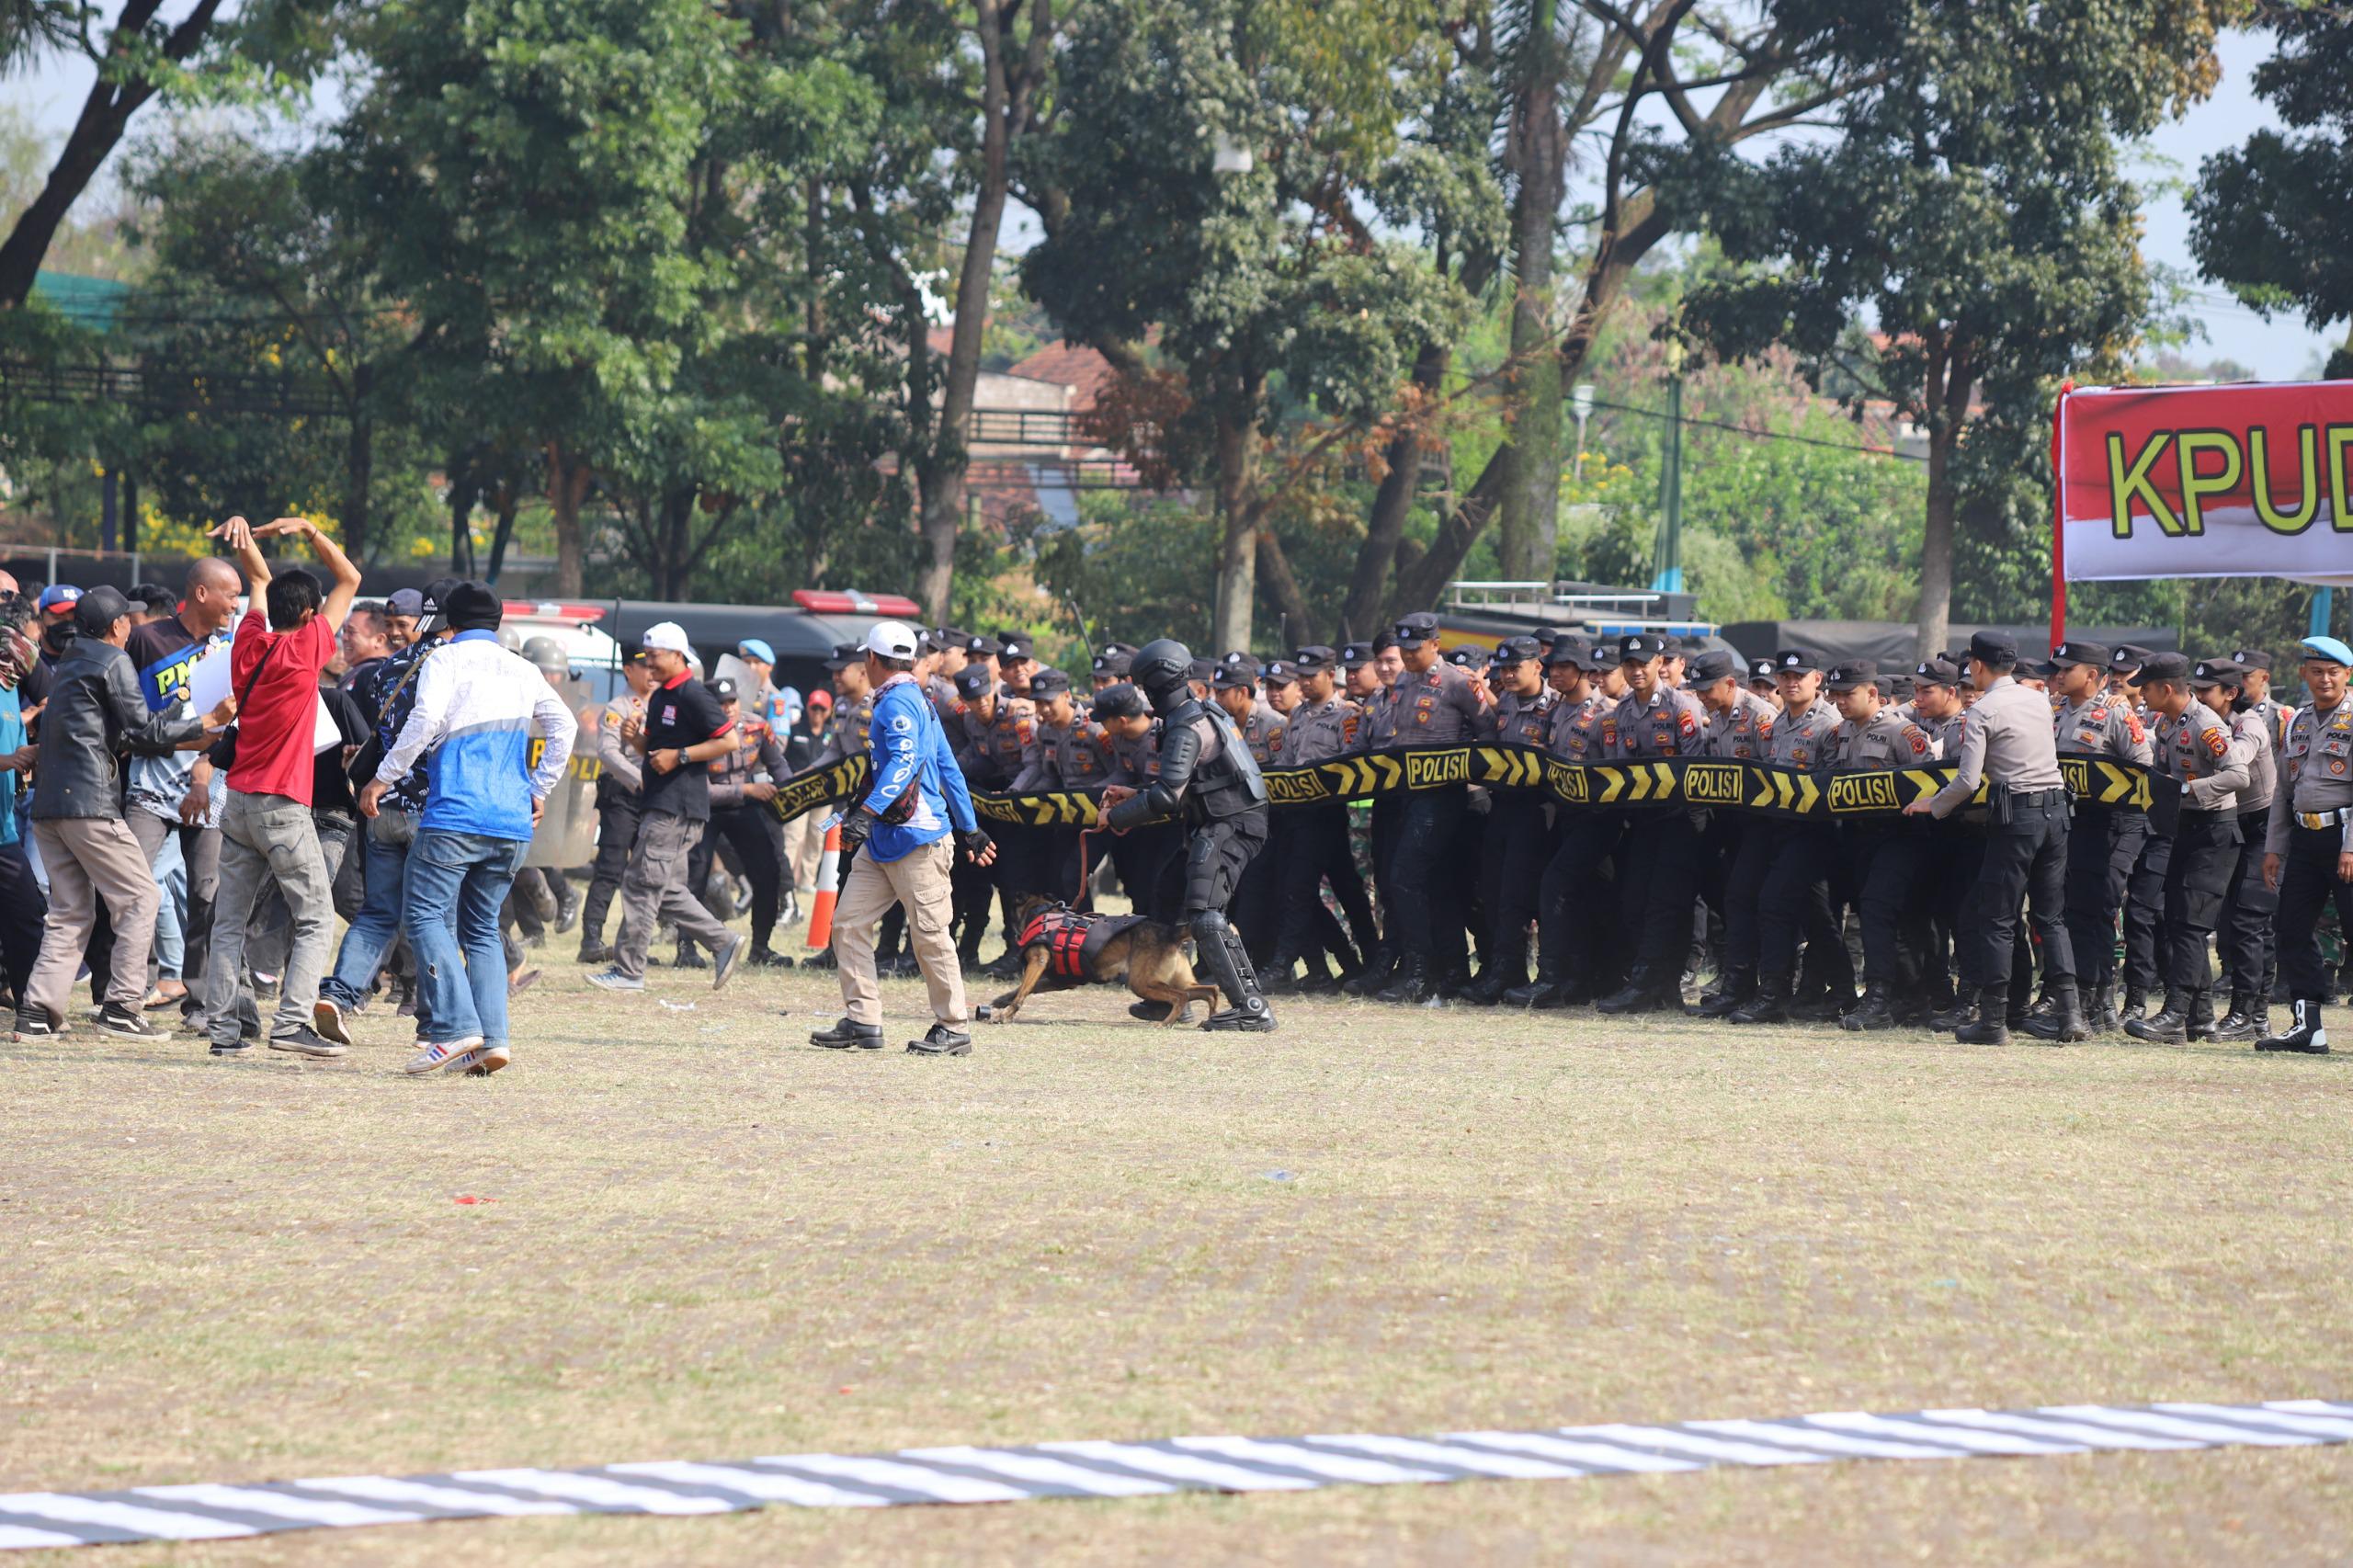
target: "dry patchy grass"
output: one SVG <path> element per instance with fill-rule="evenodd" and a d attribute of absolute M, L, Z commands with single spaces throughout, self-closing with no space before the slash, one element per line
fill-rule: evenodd
<path fill-rule="evenodd" d="M 517 1064 L 491 1081 L 404 1080 L 404 1031 L 373 1018 L 347 1063 L 212 1062 L 190 1041 L 149 1047 L 92 1038 L 0 1047 L 0 1491 L 1209 1432 L 1395 1431 L 1977 1404 L 2353 1393 L 2342 1320 L 2348 1266 L 2347 1063 L 2130 1045 L 1977 1051 L 1940 1040 L 1287 1001 L 1278 1036 L 1212 1036 L 1132 1024 L 1111 991 L 1045 997 L 961 1061 L 918 1061 L 894 1048 L 921 1029 L 919 984 L 889 986 L 893 1050 L 844 1056 L 801 1043 L 839 1008 L 830 975 L 747 972 L 724 994 L 660 969 L 644 996 L 606 996 L 559 967 L 518 1005 Z M 109 1562 L 420 1562 L 459 1549 L 470 1562 L 1198 1561 L 2313 1561 L 2353 1551 L 2353 1460 L 2338 1449 L 2093 1458 L 843 1515 L 512 1521 L 108 1551 Z"/>

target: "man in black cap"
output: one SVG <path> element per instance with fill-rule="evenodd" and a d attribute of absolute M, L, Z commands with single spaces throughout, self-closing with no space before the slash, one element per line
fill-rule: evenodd
<path fill-rule="evenodd" d="M 1512 990 L 1528 983 L 1529 927 L 1537 916 L 1541 880 L 1531 869 L 1550 857 L 1545 796 L 1536 789 L 1494 789 L 1489 791 L 1490 807 L 1481 846 L 1481 905 L 1487 918 L 1483 970 L 1462 996 L 1478 1005 L 1495 1006 Z M 1540 754 L 1547 749 L 1557 697 L 1546 680 L 1545 649 L 1534 637 L 1506 638 L 1499 643 L 1490 675 L 1495 699 L 1482 716 L 1477 738 L 1484 742 L 1520 746 Z"/>
<path fill-rule="evenodd" d="M 1260 693 L 1259 683 L 1264 668 L 1255 655 L 1232 651 L 1220 661 L 1211 682 L 1211 699 L 1231 719 L 1261 771 L 1276 766 L 1285 722 Z M 1280 920 L 1277 903 L 1279 852 L 1270 844 L 1268 852 L 1253 858 L 1240 874 L 1229 905 L 1233 923 L 1255 965 L 1267 964 L 1275 955 Z"/>
<path fill-rule="evenodd" d="M 1468 968 L 1468 949 L 1464 939 L 1465 888 L 1448 869 L 1468 805 L 1465 787 L 1449 785 L 1410 791 L 1400 797 L 1384 896 L 1399 956 L 1396 976 L 1374 999 L 1393 1004 L 1419 1004 L 1438 998 L 1441 985 Z M 1404 667 L 1389 697 L 1387 717 L 1395 746 L 1420 747 L 1455 744 L 1474 734 L 1483 707 L 1469 676 L 1442 661 L 1437 616 L 1422 611 L 1401 618 L 1392 631 Z"/>
<path fill-rule="evenodd" d="M 2242 647 L 2233 652 L 2229 660 L 2243 671 L 2240 700 L 2245 710 L 2256 715 L 2271 739 L 2275 751 L 2283 745 L 2293 710 L 2282 706 L 2271 697 L 2272 654 L 2258 648 Z"/>
<path fill-rule="evenodd" d="M 2127 801 L 2104 804 L 2096 794 L 2075 802 L 2070 832 L 2066 903 L 2071 946 L 2079 971 L 2079 988 L 2088 988 L 2087 1017 L 2097 1028 L 2113 1029 L 2120 1018 L 2115 987 L 2117 925 L 2129 881 L 2142 853 L 2148 827 L 2146 812 Z M 2135 710 L 2104 689 L 2113 653 L 2099 644 L 2070 640 L 2053 648 L 2052 690 L 2062 699 L 2054 719 L 2058 754 L 2143 767 L 2152 762 L 2151 742 Z M 2029 1020 L 2029 1028 L 2038 1032 L 2052 1026 L 2047 1009 Z"/>
<path fill-rule="evenodd" d="M 1113 785 L 1105 790 L 1103 824 L 1117 835 L 1155 821 L 1180 820 L 1187 825 L 1185 915 L 1200 958 L 1230 1005 L 1203 1022 L 1203 1029 L 1270 1033 L 1277 1021 L 1259 990 L 1244 945 L 1227 919 L 1225 909 L 1243 869 L 1264 849 L 1267 831 L 1267 790 L 1259 769 L 1230 718 L 1216 704 L 1200 702 L 1188 689 L 1189 654 L 1181 643 L 1164 638 L 1145 645 L 1133 661 L 1134 672 L 1161 722 L 1158 774 L 1144 789 Z"/>
<path fill-rule="evenodd" d="M 2233 861 L 2218 920 L 2216 949 L 2232 1000 L 2229 1011 L 2215 1026 L 2215 1039 L 2232 1042 L 2250 1042 L 2269 1033 L 2268 1003 L 2277 971 L 2272 926 L 2278 900 L 2260 874 L 2263 846 L 2279 775 L 2277 738 L 2268 720 L 2244 699 L 2247 671 L 2234 660 L 2200 660 L 2192 672 L 2193 691 L 2230 726 L 2235 745 L 2249 766 L 2249 785 L 2237 791 L 2234 805 L 2240 841 Z"/>
<path fill-rule="evenodd" d="M 1725 964 L 1733 991 L 1748 974 L 1756 975 L 1754 994 L 1745 1002 L 1730 1003 L 1722 993 L 1702 1003 L 1702 1016 L 1719 1016 L 1734 1024 L 1776 1024 L 1795 1017 L 1823 1021 L 1842 1012 L 1854 1001 L 1852 967 L 1832 904 L 1827 873 L 1838 848 L 1835 824 L 1760 820 L 1744 835 L 1727 881 Z M 1804 772 L 1822 771 L 1835 761 L 1840 714 L 1823 696 L 1823 659 L 1811 649 L 1790 648 L 1779 651 L 1773 658 L 1783 710 L 1773 727 L 1764 761 Z M 1797 994 L 1801 938 L 1804 944 L 1810 995 Z"/>
<path fill-rule="evenodd" d="M 145 1018 L 146 960 L 161 897 L 155 880 L 122 813 L 122 757 L 202 746 L 229 722 L 237 707 L 233 693 L 204 715 L 150 710 L 124 647 L 132 631 L 131 605 L 119 591 L 102 585 L 76 597 L 71 612 L 76 631 L 51 674 L 30 804 L 31 833 L 50 881 L 40 950 L 17 1003 L 17 1038 L 53 1037 L 67 1028 L 66 1005 L 103 900 L 117 937 L 97 1024 L 108 1034 L 155 1040 L 165 1033 Z"/>
<path fill-rule="evenodd" d="M 2004 634 L 1982 631 L 1971 638 L 1970 678 L 1980 693 L 1964 730 L 1954 780 L 1934 795 L 1911 802 L 1905 812 L 1944 819 L 1972 801 L 1982 781 L 1987 786 L 1989 819 L 1984 853 L 1962 920 L 1962 995 L 1974 998 L 1967 1017 L 1954 1019 L 1956 1040 L 1961 1043 L 2006 1044 L 2019 902 L 2025 896 L 2042 950 L 2061 1040 L 2088 1039 L 2076 988 L 2075 968 L 2063 919 L 2069 807 L 2046 698 L 2018 685 L 2011 676 L 2019 657 L 2017 643 Z"/>
<path fill-rule="evenodd" d="M 1744 685 L 1745 666 L 1735 654 L 1717 648 L 1694 654 L 1686 667 L 1686 688 L 1699 700 L 1708 716 L 1704 754 L 1712 758 L 1739 761 L 1762 760 L 1779 713 L 1779 704 L 1767 701 Z M 1691 1009 L 1695 1016 L 1719 1017 L 1755 994 L 1756 977 L 1753 968 L 1735 975 L 1724 954 L 1733 914 L 1726 894 L 1741 842 L 1750 831 L 1765 829 L 1740 812 L 1713 812 L 1703 835 L 1699 858 L 1700 898 L 1727 936 L 1717 943 L 1717 986 Z M 1754 918 L 1750 909 L 1741 918 Z"/>
<path fill-rule="evenodd" d="M 1013 793 L 1070 791 L 1097 797 L 1107 785 L 1116 763 L 1105 732 L 1079 709 L 1069 676 L 1056 668 L 1040 668 L 1031 676 L 1028 694 L 1035 708 L 1039 744 L 1037 757 L 1016 781 Z M 1101 843 L 1074 824 L 1058 824 L 1032 831 L 1039 856 L 1031 878 L 1045 895 L 1075 908 L 1090 907 L 1086 877 L 1104 851 Z"/>
<path fill-rule="evenodd" d="M 2191 662 L 2182 654 L 2153 654 L 2140 670 L 2140 689 L 2157 721 L 2153 741 L 2156 767 L 2181 786 L 2183 796 L 2175 816 L 2164 892 L 2165 929 L 2164 1007 L 2156 1016 L 2126 1019 L 2126 1031 L 2137 1039 L 2171 1043 L 2213 1038 L 2207 944 L 2215 928 L 2239 841 L 2235 797 L 2250 781 L 2247 756 L 2221 717 L 2196 697 Z"/>
<path fill-rule="evenodd" d="M 1631 959 L 1623 985 L 1596 1004 L 1599 1010 L 1611 1016 L 1681 1007 L 1681 978 L 1690 949 L 1702 812 L 1673 806 L 1629 812 L 1620 852 L 1620 896 L 1623 930 L 1631 941 Z M 1665 639 L 1652 633 L 1637 633 L 1621 637 L 1617 653 L 1629 689 L 1611 714 L 1613 759 L 1644 761 L 1705 756 L 1706 713 L 1697 699 L 1666 684 Z"/>
<path fill-rule="evenodd" d="M 1092 690 L 1098 692 L 1110 686 L 1124 683 L 1130 676 L 1131 653 L 1115 643 L 1096 654 L 1091 663 Z"/>
<path fill-rule="evenodd" d="M 1593 940 L 1588 913 L 1596 890 L 1624 830 L 1625 812 L 1588 806 L 1558 812 L 1538 887 L 1538 973 L 1530 983 L 1506 990 L 1502 999 L 1507 1005 L 1548 1009 L 1575 1005 L 1615 991 L 1620 973 L 1616 943 Z M 1555 638 L 1547 655 L 1548 682 L 1555 695 L 1546 743 L 1549 755 L 1576 764 L 1607 763 L 1614 754 L 1616 699 L 1604 693 L 1603 672 L 1617 678 L 1616 644 L 1596 647 L 1579 633 L 1564 633 Z"/>
<path fill-rule="evenodd" d="M 1843 1016 L 1842 1026 L 1852 1032 L 1896 1028 L 1900 1012 L 1909 1012 L 1919 985 L 1921 959 L 1928 948 L 1920 851 L 1927 836 L 1923 824 L 1859 815 L 1838 825 L 1845 897 L 1859 912 L 1865 961 L 1865 992 L 1861 1004 Z M 1872 660 L 1849 660 L 1827 671 L 1824 685 L 1846 720 L 1836 732 L 1835 771 L 1850 772 L 1916 767 L 1937 761 L 1934 740 L 1887 698 L 1888 684 Z"/>
<path fill-rule="evenodd" d="M 816 765 L 826 766 L 869 750 L 874 699 L 867 671 L 865 651 L 858 642 L 836 644 L 823 665 L 832 675 L 835 698 L 832 722 Z"/>
<path fill-rule="evenodd" d="M 1303 960 L 1309 971 L 1299 990 L 1322 990 L 1333 983 L 1323 960 L 1327 950 L 1338 959 L 1343 982 L 1358 971 L 1358 950 L 1370 951 L 1378 936 L 1364 886 L 1352 857 L 1347 804 L 1335 799 L 1287 807 L 1282 831 L 1270 840 L 1278 868 L 1277 916 L 1279 924 L 1275 952 L 1259 970 L 1270 994 L 1292 989 L 1292 965 Z M 1300 701 L 1288 716 L 1283 735 L 1284 767 L 1304 767 L 1332 760 L 1350 749 L 1360 710 L 1336 689 L 1344 656 L 1330 646 L 1312 645 L 1297 649 L 1292 665 L 1299 672 Z M 1320 888 L 1328 878 L 1357 944 L 1338 931 L 1322 903 Z M 1370 645 L 1351 644 L 1351 651 L 1370 662 Z"/>

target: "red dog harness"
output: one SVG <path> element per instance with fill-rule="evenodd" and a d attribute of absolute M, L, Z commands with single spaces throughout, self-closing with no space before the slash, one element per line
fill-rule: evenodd
<path fill-rule="evenodd" d="M 1085 979 L 1083 951 L 1091 932 L 1100 924 L 1104 916 L 1084 914 L 1056 903 L 1034 914 L 1020 932 L 1017 945 L 1024 949 L 1042 939 L 1050 955 L 1049 972 L 1062 978 Z"/>

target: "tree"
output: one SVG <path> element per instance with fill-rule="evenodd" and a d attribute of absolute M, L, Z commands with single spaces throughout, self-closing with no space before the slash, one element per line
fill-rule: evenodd
<path fill-rule="evenodd" d="M 1869 69 L 1879 81 L 1842 103 L 1835 142 L 1789 146 L 1761 167 L 1722 158 L 1674 190 L 1671 210 L 1707 223 L 1740 272 L 1696 289 L 1686 302 L 1685 328 L 1719 352 L 1739 358 L 1787 342 L 1813 360 L 1816 375 L 1854 403 L 1881 402 L 1926 432 L 1929 459 L 1916 626 L 1921 657 L 1943 648 L 1950 608 L 1955 530 L 1966 491 L 1964 457 L 1971 430 L 1992 411 L 2013 429 L 2029 428 L 2058 377 L 2103 366 L 2117 374 L 2150 310 L 2150 285 L 2138 251 L 2138 193 L 2119 173 L 2118 139 L 2143 133 L 2213 81 L 2212 39 L 2230 6 L 2192 0 L 1906 0 L 1842 29 L 1836 46 L 1852 69 Z M 1859 312 L 1878 326 L 1874 336 L 1854 327 Z"/>
<path fill-rule="evenodd" d="M 134 114 L 160 95 L 187 104 L 249 97 L 306 80 L 333 52 L 341 0 L 250 0 L 231 18 L 222 18 L 223 0 L 198 0 L 176 23 L 161 19 L 162 0 L 125 0 L 101 42 L 91 35 L 103 8 L 88 0 L 13 0 L 0 10 L 0 69 L 52 51 L 77 51 L 91 60 L 98 74 L 39 192 L 20 211 L 0 247 L 0 309 L 22 305 L 67 214 L 121 141 Z"/>
<path fill-rule="evenodd" d="M 1548 323 L 1549 360 L 1523 347 L 1511 365 L 1519 385 L 1557 400 L 1557 388 L 1574 381 L 1638 266 L 1686 220 L 1660 199 L 1665 190 L 1750 140 L 1810 124 L 1823 109 L 1879 78 L 1879 62 L 1835 47 L 1850 24 L 1836 6 L 1808 0 L 1654 0 L 1637 5 L 1576 0 L 1575 8 L 1597 27 L 1589 52 L 1568 55 L 1583 64 L 1554 97 L 1565 134 L 1598 140 L 1599 203 L 1574 217 L 1586 246 L 1564 323 Z M 1357 581 L 1388 581 L 1388 613 L 1433 605 L 1500 510 L 1515 472 L 1545 485 L 1545 442 L 1557 466 L 1558 411 L 1529 423 L 1527 450 L 1502 442 L 1445 514 L 1427 549 L 1409 562 L 1396 562 L 1394 538 L 1377 511 L 1365 540 Z M 1525 528 L 1515 550 L 1523 560 L 1543 525 L 1532 490 L 1520 492 Z M 1668 124 L 1655 128 L 1643 109 L 1663 108 Z M 1351 593 L 1351 616 L 1370 595 Z"/>
<path fill-rule="evenodd" d="M 2256 69 L 2254 85 L 2299 135 L 2259 131 L 2241 147 L 2216 153 L 2201 165 L 2200 185 L 2188 198 L 2192 249 L 2202 269 L 2267 316 L 2282 310 L 2297 310 L 2315 331 L 2325 331 L 2353 314 L 2353 16 L 2341 6 L 2292 5 L 2272 0 L 2260 8 L 2279 44 L 2275 54 Z M 2322 371 L 2328 379 L 2353 378 L 2353 335 Z"/>
<path fill-rule="evenodd" d="M 1221 648 L 1248 647 L 1262 562 L 1279 607 L 1302 629 L 1311 619 L 1267 518 L 1290 473 L 1315 460 L 1384 416 L 1411 371 L 1418 346 L 1444 339 L 1468 302 L 1407 245 L 1378 238 L 1368 215 L 1384 181 L 1403 177 L 1398 127 L 1425 113 L 1446 40 L 1431 0 L 1102 0 L 1076 26 L 1064 68 L 1060 126 L 1032 175 L 1050 187 L 1047 238 L 1025 258 L 1024 282 L 1069 337 L 1098 346 L 1127 378 L 1112 406 L 1172 473 L 1211 475 L 1221 525 L 1212 632 Z M 1397 48 L 1364 49 L 1368 37 L 1402 41 Z M 1279 431 L 1295 438 L 1270 455 Z"/>

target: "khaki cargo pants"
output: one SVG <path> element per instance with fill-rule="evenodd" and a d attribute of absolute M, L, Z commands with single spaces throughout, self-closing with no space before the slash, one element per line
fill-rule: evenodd
<path fill-rule="evenodd" d="M 642 979 L 649 949 L 661 919 L 668 918 L 681 936 L 697 939 L 716 955 L 732 940 L 732 934 L 710 914 L 688 886 L 688 863 L 708 825 L 667 812 L 649 812 L 642 816 L 620 888 L 623 915 L 615 945 L 614 967 L 625 975 Z"/>
<path fill-rule="evenodd" d="M 904 904 L 912 944 L 927 985 L 931 1008 L 939 1022 L 961 1029 L 967 1021 L 966 999 L 958 954 L 949 932 L 952 900 L 950 875 L 955 850 L 952 837 L 945 836 L 891 863 L 874 860 L 869 845 L 858 852 L 835 909 L 832 945 L 847 1017 L 856 1023 L 879 1025 L 881 1019 L 874 952 L 875 926 L 895 903 Z"/>

